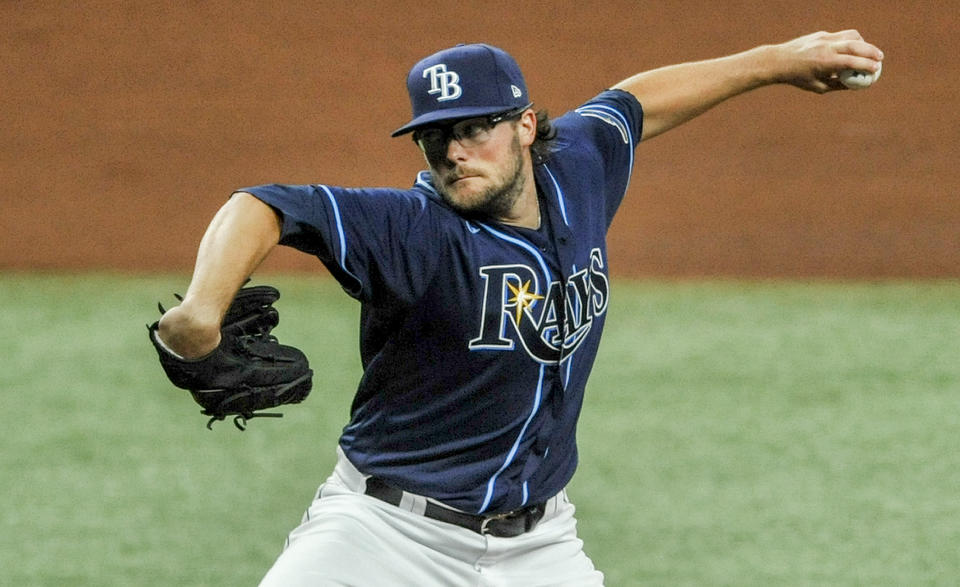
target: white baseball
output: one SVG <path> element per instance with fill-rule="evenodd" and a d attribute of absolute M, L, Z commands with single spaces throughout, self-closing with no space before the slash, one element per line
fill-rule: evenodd
<path fill-rule="evenodd" d="M 882 62 L 878 67 L 877 71 L 873 73 L 863 71 L 851 70 L 845 70 L 839 73 L 839 78 L 841 82 L 846 87 L 854 90 L 867 88 L 875 82 L 880 76 L 882 68 Z"/>

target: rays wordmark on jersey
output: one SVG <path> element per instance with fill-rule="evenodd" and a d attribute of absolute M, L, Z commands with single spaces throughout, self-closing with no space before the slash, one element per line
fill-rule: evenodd
<path fill-rule="evenodd" d="M 479 272 L 484 281 L 484 296 L 478 336 L 469 342 L 470 350 L 513 350 L 518 340 L 532 358 L 542 363 L 553 364 L 572 355 L 589 333 L 595 317 L 606 313 L 609 293 L 609 284 L 604 268 L 601 251 L 595 248 L 590 253 L 590 266 L 570 276 L 564 286 L 558 281 L 550 282 L 545 291 L 539 286 L 542 275 L 529 266 L 521 264 L 482 266 Z"/>

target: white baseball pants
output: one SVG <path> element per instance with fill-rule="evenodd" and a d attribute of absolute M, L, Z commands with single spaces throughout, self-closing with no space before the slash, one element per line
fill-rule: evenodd
<path fill-rule="evenodd" d="M 338 447 L 338 462 L 333 473 L 321 487 L 299 526 L 290 533 L 284 549 L 261 583 L 261 587 L 328 586 L 378 587 L 383 586 L 439 587 L 550 586 L 590 587 L 603 585 L 603 577 L 584 552 L 576 531 L 575 509 L 563 491 L 547 502 L 545 515 L 533 530 L 517 537 L 501 538 L 486 535 L 420 515 L 424 508 L 425 497 L 406 494 L 400 506 L 394 506 L 364 494 L 365 478 L 345 457 Z"/>

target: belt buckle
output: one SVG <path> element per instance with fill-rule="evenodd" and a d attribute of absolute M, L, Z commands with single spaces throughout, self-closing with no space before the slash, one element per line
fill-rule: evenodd
<path fill-rule="evenodd" d="M 487 526 L 492 522 L 493 522 L 505 519 L 515 514 L 517 512 L 505 512 L 507 513 L 498 514 L 490 516 L 486 516 L 481 523 L 480 528 L 480 534 L 482 535 L 491 534 L 491 529 Z"/>
<path fill-rule="evenodd" d="M 519 536 L 535 528 L 539 520 L 539 516 L 536 515 L 537 508 L 525 508 L 491 516 L 484 518 L 480 526 L 480 535 L 491 535 L 496 537 L 509 538 Z M 498 527 L 496 522 L 508 522 L 504 526 Z"/>

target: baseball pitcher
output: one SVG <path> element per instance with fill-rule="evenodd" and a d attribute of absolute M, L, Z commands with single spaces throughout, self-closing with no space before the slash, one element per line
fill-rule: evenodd
<path fill-rule="evenodd" d="M 392 134 L 410 137 L 427 162 L 409 189 L 347 188 L 323 184 L 253 186 L 237 190 L 214 218 L 202 239 L 192 280 L 181 304 L 166 311 L 149 332 L 165 370 L 175 384 L 191 391 L 212 422 L 232 415 L 240 426 L 270 407 L 302 401 L 310 390 L 312 371 L 302 353 L 276 340 L 276 289 L 241 287 L 272 248 L 280 243 L 317 257 L 362 308 L 359 327 L 363 373 L 336 451 L 339 460 L 261 584 L 267 586 L 320 585 L 568 585 L 580 587 L 604 583 L 577 536 L 574 506 L 565 490 L 578 465 L 576 430 L 588 378 L 596 356 L 611 295 L 606 234 L 630 182 L 637 145 L 699 115 L 727 99 L 765 85 L 784 82 L 819 94 L 844 88 L 839 75 L 846 70 L 877 72 L 884 55 L 855 31 L 814 34 L 716 59 L 660 68 L 623 80 L 553 120 L 535 106 L 517 62 L 502 49 L 483 44 L 459 45 L 428 56 L 412 67 L 406 80 L 413 117 Z"/>

